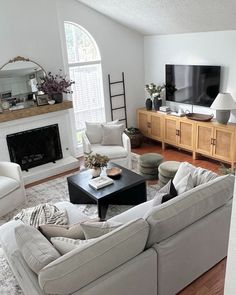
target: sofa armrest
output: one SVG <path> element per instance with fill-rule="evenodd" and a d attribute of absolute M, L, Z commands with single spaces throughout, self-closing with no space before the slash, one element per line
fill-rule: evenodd
<path fill-rule="evenodd" d="M 0 175 L 15 179 L 16 180 L 20 183 L 23 183 L 22 173 L 20 165 L 16 164 L 17 163 L 7 162 L 0 162 Z"/>
<path fill-rule="evenodd" d="M 130 169 L 132 168 L 131 165 L 132 167 L 131 162 L 131 144 L 130 139 L 124 132 L 122 135 L 122 140 L 124 149 L 127 151 L 127 168 Z"/>
<path fill-rule="evenodd" d="M 82 132 L 82 138 L 83 150 L 85 154 L 88 154 L 92 152 L 91 147 L 91 143 L 90 143 L 88 138 L 85 132 Z"/>

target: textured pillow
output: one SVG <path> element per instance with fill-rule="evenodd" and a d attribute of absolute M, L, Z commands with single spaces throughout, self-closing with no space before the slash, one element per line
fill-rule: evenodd
<path fill-rule="evenodd" d="M 157 206 L 177 196 L 177 192 L 173 183 L 171 179 L 170 181 L 157 192 L 153 200 L 153 206 Z"/>
<path fill-rule="evenodd" d="M 179 195 L 193 188 L 194 188 L 193 177 L 192 178 L 191 173 L 188 173 L 181 181 L 180 180 L 176 186 L 176 188 L 178 195 Z"/>
<path fill-rule="evenodd" d="M 15 228 L 15 235 L 17 244 L 20 251 L 26 262 L 32 271 L 38 274 L 40 270 L 53 261 L 60 257 L 60 255 L 58 252 L 46 238 L 34 227 L 23 224 Z"/>
<path fill-rule="evenodd" d="M 113 221 L 97 222 L 87 222 L 89 221 L 81 223 L 81 226 L 84 233 L 86 239 L 96 238 L 114 230 L 122 225 L 122 223 L 117 222 Z"/>
<path fill-rule="evenodd" d="M 119 124 L 117 125 L 102 125 L 103 136 L 101 144 L 104 145 L 115 145 L 122 146 L 122 134 L 124 130 L 124 126 L 123 124 Z"/>
<path fill-rule="evenodd" d="M 81 239 L 74 239 L 62 237 L 53 237 L 52 239 L 51 237 L 51 242 L 54 246 L 60 253 L 62 255 L 66 254 L 67 253 L 80 246 L 82 246 L 91 242 L 96 239 L 83 240 Z"/>
<path fill-rule="evenodd" d="M 86 126 L 86 134 L 91 144 L 101 143 L 102 139 L 102 123 L 95 123 L 85 122 Z M 105 123 L 108 125 L 114 125 L 118 123 L 119 121 L 117 120 L 115 120 L 113 121 Z"/>

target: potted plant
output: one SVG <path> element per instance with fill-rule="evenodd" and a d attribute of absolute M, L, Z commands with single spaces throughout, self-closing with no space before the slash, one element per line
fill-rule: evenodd
<path fill-rule="evenodd" d="M 146 108 L 147 110 L 151 110 L 152 108 L 152 100 L 153 98 L 154 109 L 158 111 L 162 103 L 161 92 L 165 89 L 165 85 L 157 86 L 156 84 L 152 83 L 149 84 L 145 85 L 145 89 L 149 94 L 151 97 L 146 100 Z"/>
<path fill-rule="evenodd" d="M 63 98 L 63 93 L 72 93 L 72 92 L 69 88 L 71 85 L 75 83 L 74 81 L 66 79 L 66 75 L 62 75 L 62 69 L 61 71 L 60 69 L 58 74 L 54 75 L 50 72 L 44 77 L 40 78 L 42 82 L 38 86 L 38 90 L 43 92 L 51 97 L 52 100 L 55 100 L 56 104 L 62 102 Z"/>
<path fill-rule="evenodd" d="M 95 153 L 97 154 L 90 154 L 85 157 L 85 167 L 91 169 L 91 173 L 93 177 L 96 177 L 100 175 L 101 173 L 101 168 L 106 167 L 107 167 L 107 163 L 108 163 L 110 159 L 107 156 L 99 154 Z"/>
<path fill-rule="evenodd" d="M 131 147 L 133 148 L 137 148 L 141 146 L 142 142 L 143 136 L 139 129 L 134 127 L 129 127 L 124 130 L 124 132 L 130 139 L 131 143 Z"/>

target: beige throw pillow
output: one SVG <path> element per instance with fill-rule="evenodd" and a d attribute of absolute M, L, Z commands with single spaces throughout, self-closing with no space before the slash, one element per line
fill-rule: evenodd
<path fill-rule="evenodd" d="M 96 239 L 83 240 L 79 239 L 73 239 L 62 237 L 53 237 L 52 239 L 51 237 L 51 242 L 54 246 L 60 253 L 62 255 L 63 255 L 71 251 L 80 246 L 86 245 L 86 244 L 90 243 Z"/>
<path fill-rule="evenodd" d="M 104 222 L 85 222 L 81 223 L 81 226 L 84 233 L 86 239 L 89 239 L 96 238 L 114 230 L 122 225 L 123 224 L 118 222 L 112 221 L 106 221 Z"/>
<path fill-rule="evenodd" d="M 85 122 L 86 126 L 86 134 L 88 138 L 90 143 L 92 144 L 101 143 L 102 139 L 102 125 L 103 123 L 95 123 Z M 109 122 L 105 123 L 105 124 L 109 125 L 113 125 L 118 124 L 119 121 L 117 120 L 116 120 Z"/>
<path fill-rule="evenodd" d="M 190 190 L 190 189 L 194 188 L 193 176 L 192 178 L 191 173 L 188 173 L 182 180 L 178 182 L 178 183 L 175 187 L 178 194 L 179 195 Z"/>
<path fill-rule="evenodd" d="M 103 133 L 102 140 L 101 144 L 104 145 L 109 145 L 107 146 L 113 145 L 122 146 L 122 134 L 124 130 L 124 126 L 123 124 L 119 124 L 117 125 L 102 125 L 102 129 Z"/>

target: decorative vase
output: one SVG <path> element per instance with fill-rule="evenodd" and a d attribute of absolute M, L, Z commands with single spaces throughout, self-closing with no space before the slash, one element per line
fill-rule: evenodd
<path fill-rule="evenodd" d="M 100 176 L 101 172 L 101 168 L 99 167 L 94 167 L 96 168 L 92 168 L 91 171 L 90 169 L 92 177 L 94 178 Z"/>
<path fill-rule="evenodd" d="M 162 104 L 162 100 L 158 99 L 158 97 L 155 97 L 153 100 L 154 108 L 157 112 L 158 111 Z"/>
<path fill-rule="evenodd" d="M 56 103 L 62 103 L 63 99 L 63 94 L 61 93 L 55 93 L 51 95 L 51 99 L 56 101 L 54 102 Z"/>
<path fill-rule="evenodd" d="M 149 97 L 147 100 L 146 98 L 146 110 L 152 110 L 152 101 Z"/>

